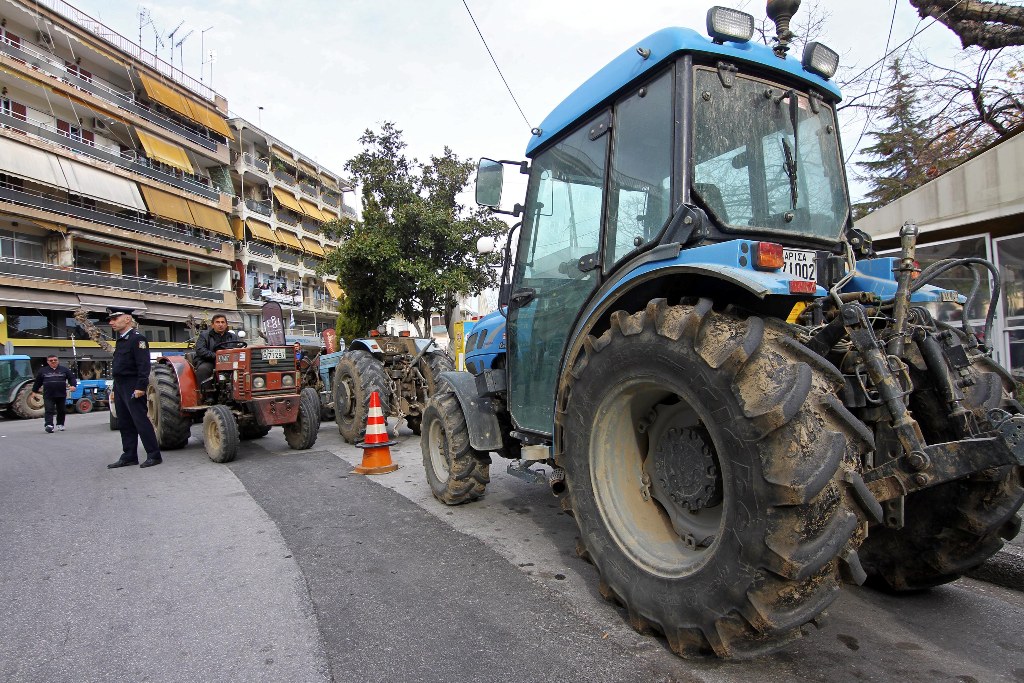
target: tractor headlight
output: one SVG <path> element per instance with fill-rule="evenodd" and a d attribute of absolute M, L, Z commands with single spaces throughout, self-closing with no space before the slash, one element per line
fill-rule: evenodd
<path fill-rule="evenodd" d="M 294 375 L 290 374 L 286 374 L 282 376 L 281 382 L 283 387 L 293 387 L 295 384 L 295 380 Z"/>
<path fill-rule="evenodd" d="M 751 39 L 754 29 L 754 17 L 749 14 L 728 8 L 719 6 L 709 9 L 706 21 L 708 34 L 717 44 L 725 41 L 740 42 L 747 42 Z"/>
<path fill-rule="evenodd" d="M 830 79 L 835 73 L 838 67 L 839 56 L 835 51 L 817 42 L 810 42 L 805 45 L 802 58 L 802 64 L 805 69 L 826 79 Z"/>
<path fill-rule="evenodd" d="M 255 377 L 252 381 L 252 385 L 253 389 L 257 389 L 258 390 L 266 388 L 266 379 L 261 376 L 259 377 Z"/>

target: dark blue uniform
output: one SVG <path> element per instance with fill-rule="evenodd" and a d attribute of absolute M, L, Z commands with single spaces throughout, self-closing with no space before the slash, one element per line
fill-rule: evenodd
<path fill-rule="evenodd" d="M 160 461 L 162 458 L 154 428 L 148 417 L 146 396 L 135 398 L 132 393 L 136 390 L 146 391 L 149 382 L 150 358 L 148 344 L 145 336 L 133 328 L 117 338 L 112 363 L 112 374 L 114 381 L 114 395 L 123 451 L 120 461 L 138 461 L 138 442 L 140 438 L 150 460 Z"/>

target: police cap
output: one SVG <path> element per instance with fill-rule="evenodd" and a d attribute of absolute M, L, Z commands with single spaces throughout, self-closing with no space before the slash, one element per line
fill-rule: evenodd
<path fill-rule="evenodd" d="M 107 319 L 108 321 L 118 317 L 122 315 L 131 315 L 135 312 L 133 308 L 125 307 L 107 307 L 107 314 L 108 312 Z"/>

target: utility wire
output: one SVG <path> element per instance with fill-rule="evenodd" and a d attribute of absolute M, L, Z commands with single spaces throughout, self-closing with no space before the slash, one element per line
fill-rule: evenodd
<path fill-rule="evenodd" d="M 532 131 L 533 127 L 530 123 L 515 97 L 496 60 L 483 35 L 468 5 L 466 0 L 462 1 L 480 38 L 497 71 L 524 121 Z"/>
<path fill-rule="evenodd" d="M 864 125 L 856 142 L 852 148 L 850 155 L 845 160 L 847 164 L 849 163 L 860 144 L 871 122 L 872 116 L 872 111 L 870 107 L 866 110 Z M 894 0 L 892 14 L 886 42 L 883 54 L 887 53 L 891 39 L 899 0 Z M 880 66 L 877 78 L 878 85 L 880 86 L 885 67 L 884 63 Z M 869 80 L 868 85 L 869 91 L 872 87 L 872 84 L 876 79 L 873 75 Z"/>

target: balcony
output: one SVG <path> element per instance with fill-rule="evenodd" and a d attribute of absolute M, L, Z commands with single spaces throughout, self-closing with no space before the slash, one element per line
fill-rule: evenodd
<path fill-rule="evenodd" d="M 205 178 L 191 174 L 169 172 L 143 157 L 139 157 L 132 152 L 114 153 L 78 137 L 71 136 L 54 128 L 46 123 L 30 120 L 22 120 L 9 114 L 0 112 L 0 125 L 11 129 L 18 130 L 32 137 L 57 144 L 88 157 L 113 164 L 119 167 L 199 195 L 214 201 L 219 200 L 219 192 L 209 187 Z"/>
<path fill-rule="evenodd" d="M 298 183 L 295 177 L 283 170 L 274 170 L 273 173 L 274 178 L 280 182 L 290 186 L 294 186 Z"/>
<path fill-rule="evenodd" d="M 294 227 L 299 224 L 299 220 L 293 216 L 280 210 L 276 212 L 275 218 L 279 222 Z"/>
<path fill-rule="evenodd" d="M 314 198 L 314 199 L 319 197 L 319 194 L 315 186 L 307 182 L 303 181 L 299 181 L 298 186 L 301 191 L 308 196 Z"/>
<path fill-rule="evenodd" d="M 330 193 L 326 192 L 321 195 L 322 200 L 327 204 L 336 208 L 340 206 L 342 202 L 340 197 Z"/>
<path fill-rule="evenodd" d="M 151 110 L 150 108 L 135 100 L 134 95 L 114 88 L 99 82 L 96 78 L 84 79 L 77 74 L 69 73 L 63 60 L 46 53 L 40 52 L 23 42 L 18 47 L 5 40 L 0 40 L 0 52 L 8 55 L 39 71 L 82 91 L 88 92 L 121 109 L 127 111 L 209 150 L 216 152 L 218 145 L 217 141 L 211 139 Z"/>
<path fill-rule="evenodd" d="M 246 152 L 242 154 L 242 162 L 244 166 L 255 170 L 262 175 L 266 175 L 269 171 L 269 163 L 265 160 Z"/>
<path fill-rule="evenodd" d="M 223 250 L 223 243 L 219 240 L 197 236 L 193 230 L 173 227 L 159 224 L 128 209 L 115 213 L 109 211 L 72 204 L 66 191 L 52 190 L 45 192 L 18 188 L 8 183 L 0 183 L 0 201 L 5 201 L 87 221 L 196 246 L 219 252 Z"/>
<path fill-rule="evenodd" d="M 302 262 L 303 266 L 309 269 L 314 270 L 318 268 L 322 263 L 320 259 L 312 257 L 304 257 Z"/>
<path fill-rule="evenodd" d="M 357 216 L 356 212 L 354 208 L 348 205 L 343 204 L 341 208 L 342 214 L 351 218 L 355 219 Z"/>
<path fill-rule="evenodd" d="M 263 202 L 251 199 L 246 199 L 244 203 L 247 210 L 260 214 L 267 217 L 272 217 L 271 201 L 265 201 Z"/>
<path fill-rule="evenodd" d="M 292 265 L 298 265 L 300 260 L 299 256 L 291 252 L 286 251 L 282 250 L 277 250 L 277 256 L 281 262 L 286 263 Z"/>
<path fill-rule="evenodd" d="M 44 263 L 19 260 L 7 257 L 0 257 L 0 273 L 28 280 L 61 282 L 64 287 L 76 285 L 83 286 L 94 286 L 124 291 L 152 294 L 174 296 L 211 301 L 224 301 L 223 292 L 209 288 L 163 281 L 141 277 L 69 267 L 62 267 Z"/>
<path fill-rule="evenodd" d="M 272 289 L 261 289 L 254 286 L 249 286 L 246 293 L 247 300 L 254 303 L 276 302 L 286 307 L 302 307 L 302 297 L 300 293 L 289 294 L 287 293 L 279 293 Z"/>
<path fill-rule="evenodd" d="M 252 241 L 250 241 L 245 243 L 245 250 L 250 255 L 270 259 L 274 258 L 274 251 L 272 247 Z"/>
<path fill-rule="evenodd" d="M 320 234 L 321 230 L 321 225 L 313 220 L 304 219 L 301 223 L 303 230 L 308 233 L 315 234 Z"/>

